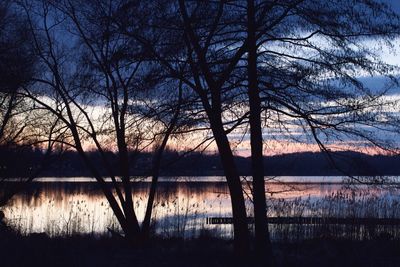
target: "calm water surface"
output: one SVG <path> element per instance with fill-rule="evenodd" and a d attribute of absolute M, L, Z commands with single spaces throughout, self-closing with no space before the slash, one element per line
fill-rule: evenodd
<path fill-rule="evenodd" d="M 118 230 L 118 224 L 106 200 L 93 179 L 84 177 L 72 178 L 41 178 L 34 182 L 29 190 L 16 196 L 12 200 L 4 209 L 8 224 L 24 234 L 39 232 L 44 232 L 51 236 L 82 234 L 104 234 L 108 232 L 107 228 Z M 159 184 L 153 211 L 153 226 L 156 233 L 166 237 L 177 236 L 186 238 L 195 236 L 208 231 L 224 236 L 229 236 L 233 233 L 231 225 L 206 225 L 206 217 L 231 217 L 231 209 L 228 189 L 223 177 L 162 177 Z M 351 199 L 375 199 L 375 204 L 377 199 L 398 199 L 398 191 L 386 189 L 373 189 L 364 194 L 366 186 L 359 186 L 351 192 L 346 189 L 341 177 L 287 177 L 266 178 L 267 196 L 270 200 L 269 216 L 321 216 L 325 212 L 339 216 L 347 216 L 347 213 L 339 214 L 344 211 L 348 212 L 353 207 L 354 213 L 361 212 L 358 216 L 363 216 L 362 207 L 357 210 Z M 133 184 L 133 190 L 135 210 L 138 215 L 139 220 L 143 219 L 146 206 L 149 183 L 148 179 L 136 178 L 137 182 Z M 338 209 L 338 204 L 333 205 L 325 203 L 326 198 L 352 206 Z M 247 198 L 248 214 L 252 216 L 251 201 Z M 244 185 L 247 194 L 251 194 L 245 180 Z M 380 212 L 376 216 L 386 216 Z M 376 206 L 376 210 L 383 209 Z"/>

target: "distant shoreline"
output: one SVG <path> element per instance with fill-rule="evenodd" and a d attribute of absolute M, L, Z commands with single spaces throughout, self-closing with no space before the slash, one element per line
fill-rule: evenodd
<path fill-rule="evenodd" d="M 266 176 L 345 176 L 349 175 L 356 176 L 400 176 L 400 156 L 376 155 L 371 155 L 350 151 L 334 153 L 334 166 L 323 152 L 306 152 L 268 156 L 264 157 L 264 169 Z M 180 158 L 179 152 L 167 152 L 163 158 L 162 167 L 160 171 L 160 176 L 224 176 L 224 171 L 218 154 L 209 154 L 193 153 Z M 91 173 L 76 152 L 66 152 L 61 156 L 53 156 L 51 163 L 39 176 L 45 177 L 91 177 Z M 25 151 L 23 155 L 10 153 L 0 154 L 2 164 L 0 177 L 26 177 L 41 164 L 41 154 L 33 151 Z M 151 154 L 143 153 L 130 162 L 130 176 L 150 176 L 152 158 Z M 235 160 L 240 176 L 251 176 L 251 158 L 236 156 Z M 112 170 L 114 175 L 118 176 L 119 172 L 118 163 L 116 155 L 110 152 L 106 155 L 112 164 Z M 88 155 L 94 162 L 101 162 L 98 153 L 93 152 Z M 97 165 L 100 175 L 107 177 L 108 173 L 101 164 Z"/>
<path fill-rule="evenodd" d="M 265 177 L 266 184 L 297 185 L 343 185 L 347 184 L 372 185 L 400 185 L 400 176 L 392 176 L 382 177 L 388 179 L 387 181 L 379 183 L 368 182 L 362 183 L 355 181 L 351 182 L 350 178 L 342 176 L 274 176 L 274 181 L 268 176 Z M 176 183 L 212 183 L 217 184 L 219 183 L 226 184 L 225 176 L 161 176 L 157 182 L 161 184 Z M 42 176 L 31 181 L 34 183 L 54 183 L 52 182 L 61 183 L 96 183 L 96 179 L 89 176 L 70 177 Z M 139 183 L 151 183 L 151 177 L 145 177 L 139 176 L 137 177 L 132 177 L 132 182 Z M 9 178 L 5 182 L 18 182 L 22 179 L 16 178 Z M 107 183 L 112 183 L 111 179 L 107 177 L 103 177 Z M 251 177 L 247 177 L 247 181 L 251 181 Z"/>

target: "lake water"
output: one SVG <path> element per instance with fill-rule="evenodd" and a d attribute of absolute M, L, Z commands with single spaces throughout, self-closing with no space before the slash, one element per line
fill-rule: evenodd
<path fill-rule="evenodd" d="M 51 236 L 58 236 L 78 234 L 91 234 L 98 235 L 107 234 L 107 228 L 118 230 L 118 224 L 106 200 L 93 179 L 84 177 L 72 178 L 39 178 L 26 191 L 15 196 L 7 206 L 3 208 L 8 224 L 23 234 L 39 232 L 44 232 Z M 329 216 L 346 217 L 350 216 L 363 217 L 400 217 L 399 192 L 391 187 L 387 188 L 360 186 L 353 186 L 350 191 L 348 183 L 343 183 L 343 177 L 304 177 L 288 176 L 282 177 L 266 178 L 267 193 L 270 216 Z M 186 238 L 196 236 L 206 232 L 228 237 L 232 235 L 232 225 L 212 225 L 206 224 L 206 217 L 231 217 L 231 210 L 229 192 L 223 177 L 212 177 L 161 177 L 157 192 L 153 214 L 154 231 L 158 234 L 167 237 L 181 237 Z M 134 204 L 139 220 L 143 218 L 146 205 L 149 185 L 149 179 L 137 178 L 133 185 Z M 247 198 L 248 215 L 252 216 L 251 200 Z M 245 195 L 250 195 L 249 187 L 244 179 Z"/>

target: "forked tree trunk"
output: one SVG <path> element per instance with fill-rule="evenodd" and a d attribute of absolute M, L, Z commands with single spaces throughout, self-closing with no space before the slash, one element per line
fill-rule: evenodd
<path fill-rule="evenodd" d="M 133 207 L 132 210 L 132 214 L 127 213 L 126 211 L 127 207 L 126 202 L 121 203 L 121 207 L 118 203 L 109 186 L 105 181 L 96 168 L 92 163 L 88 157 L 83 149 L 74 123 L 71 128 L 77 151 L 78 152 L 96 180 L 106 198 L 124 233 L 126 238 L 130 243 L 135 245 L 139 243 L 140 232 L 140 228 L 134 212 Z M 132 215 L 133 213 L 133 218 L 128 216 Z"/>
<path fill-rule="evenodd" d="M 125 136 L 124 129 L 120 129 L 117 133 L 118 149 L 120 169 L 121 174 L 122 178 L 122 184 L 124 189 L 125 195 L 125 200 L 122 204 L 123 209 L 127 226 L 125 234 L 126 238 L 132 243 L 136 245 L 140 245 L 140 228 L 139 224 L 134 208 L 133 204 L 132 187 L 130 180 L 129 173 L 129 158 L 127 146 L 125 140 Z M 121 121 L 120 127 L 125 127 Z"/>

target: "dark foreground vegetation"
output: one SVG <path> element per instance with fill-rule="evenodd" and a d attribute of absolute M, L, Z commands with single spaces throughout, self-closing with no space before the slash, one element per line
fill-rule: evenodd
<path fill-rule="evenodd" d="M 270 211 L 269 227 L 273 248 L 275 266 L 400 266 L 400 229 L 399 219 L 400 203 L 395 195 L 380 196 L 376 190 L 340 191 L 320 199 L 306 198 L 283 199 L 277 198 L 268 203 Z M 159 226 L 164 228 L 161 233 L 168 232 L 169 227 L 174 227 L 174 235 L 155 234 L 154 228 L 151 232 L 151 238 L 144 244 L 134 246 L 120 236 L 117 229 L 99 234 L 79 234 L 80 224 L 76 222 L 76 231 L 61 233 L 52 233 L 52 238 L 44 233 L 36 233 L 15 224 L 6 217 L 0 228 L 0 248 L 1 266 L 183 266 L 266 266 L 258 262 L 256 254 L 252 252 L 244 258 L 238 258 L 234 250 L 232 239 L 222 238 L 218 231 L 210 229 L 203 225 L 198 235 L 188 236 L 176 229 L 177 225 L 171 222 Z M 185 219 L 181 218 L 180 224 L 185 224 Z M 249 223 L 249 228 L 253 229 L 254 225 Z"/>
<path fill-rule="evenodd" d="M 171 239 L 153 239 L 149 245 L 143 248 L 136 248 L 130 247 L 121 239 L 105 237 L 101 238 L 95 238 L 91 236 L 81 236 L 62 238 L 50 238 L 45 235 L 35 235 L 23 237 L 14 234 L 1 238 L 0 243 L 1 266 L 97 266 L 204 266 L 257 266 L 257 260 L 252 256 L 242 261 L 237 258 L 233 252 L 232 242 L 205 236 L 193 240 Z M 400 259 L 400 241 L 381 238 L 366 241 L 342 240 L 329 239 L 325 238 L 296 242 L 285 243 L 281 242 L 274 243 L 273 251 L 277 266 L 398 266 Z"/>

